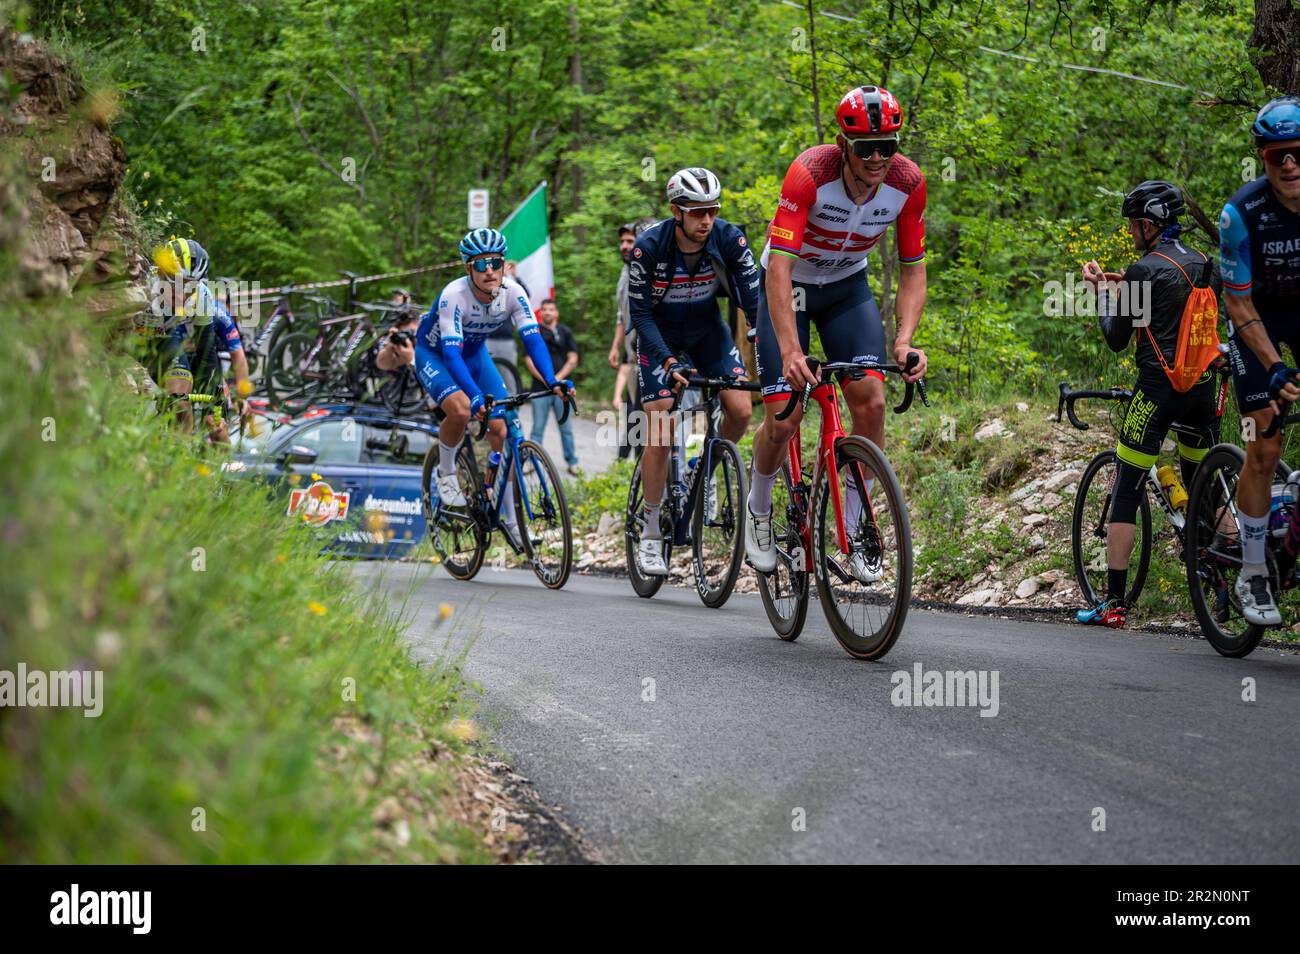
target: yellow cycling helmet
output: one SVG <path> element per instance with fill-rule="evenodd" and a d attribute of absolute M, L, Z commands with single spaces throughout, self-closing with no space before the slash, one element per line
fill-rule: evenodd
<path fill-rule="evenodd" d="M 190 239 L 180 239 L 173 236 L 167 243 L 154 250 L 153 260 L 160 274 L 170 278 L 178 277 L 200 281 L 205 279 L 210 261 L 207 252 L 197 241 Z"/>

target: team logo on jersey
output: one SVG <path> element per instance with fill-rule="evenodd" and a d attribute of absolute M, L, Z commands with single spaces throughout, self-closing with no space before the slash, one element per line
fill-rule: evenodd
<path fill-rule="evenodd" d="M 745 247 L 747 244 L 746 238 L 743 235 L 739 237 L 738 242 L 741 247 Z"/>
<path fill-rule="evenodd" d="M 798 204 L 789 200 L 785 196 L 781 196 L 778 201 L 778 206 L 785 209 L 790 212 L 797 212 L 799 208 Z"/>
<path fill-rule="evenodd" d="M 790 241 L 794 241 L 794 235 L 792 231 L 774 226 L 771 229 L 772 236 Z"/>
<path fill-rule="evenodd" d="M 634 247 L 632 251 L 633 257 L 639 259 L 642 255 L 642 250 L 638 247 Z"/>
<path fill-rule="evenodd" d="M 1221 211 L 1219 222 L 1219 228 L 1222 230 L 1228 228 L 1230 223 L 1230 216 L 1225 206 L 1225 209 Z"/>
<path fill-rule="evenodd" d="M 320 526 L 332 521 L 346 519 L 349 500 L 349 492 L 336 493 L 330 485 L 323 481 L 317 481 L 305 490 L 292 490 L 287 513 L 290 517 L 299 513 L 303 521 L 314 526 Z"/>

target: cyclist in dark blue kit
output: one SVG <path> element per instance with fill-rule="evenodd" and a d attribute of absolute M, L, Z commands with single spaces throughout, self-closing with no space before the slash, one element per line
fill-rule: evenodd
<path fill-rule="evenodd" d="M 674 216 L 650 227 L 638 236 L 628 262 L 628 296 L 632 323 L 637 333 L 637 367 L 643 408 L 648 417 L 648 433 L 642 459 L 645 528 L 640 539 L 638 563 L 643 576 L 667 576 L 659 516 L 666 479 L 671 438 L 668 415 L 674 392 L 687 384 L 687 371 L 678 361 L 683 353 L 701 375 L 745 377 L 746 371 L 728 325 L 722 319 L 716 299 L 721 292 L 735 299 L 750 321 L 757 313 L 758 267 L 741 229 L 717 217 L 721 188 L 717 177 L 707 169 L 692 167 L 677 172 L 668 182 L 667 194 Z M 725 390 L 720 394 L 724 416 L 720 434 L 727 440 L 738 441 L 746 432 L 752 413 L 748 392 Z"/>
<path fill-rule="evenodd" d="M 1220 218 L 1220 264 L 1229 318 L 1230 353 L 1236 394 L 1241 412 L 1254 420 L 1254 439 L 1246 441 L 1246 459 L 1237 488 L 1238 521 L 1243 550 L 1243 566 L 1234 588 L 1245 619 L 1256 626 L 1276 626 L 1282 623 L 1266 568 L 1266 547 L 1272 481 L 1281 452 L 1281 433 L 1263 437 L 1274 416 L 1280 399 L 1290 402 L 1300 399 L 1300 371 L 1282 360 L 1279 348 L 1286 343 L 1295 364 L 1300 349 L 1300 97 L 1288 96 L 1269 101 L 1259 112 L 1251 130 L 1266 174 L 1242 187 L 1225 205 Z"/>

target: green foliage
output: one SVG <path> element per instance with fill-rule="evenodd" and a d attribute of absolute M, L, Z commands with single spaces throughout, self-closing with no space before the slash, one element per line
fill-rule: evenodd
<path fill-rule="evenodd" d="M 1210 217 L 1251 172 L 1250 105 L 1268 98 L 1242 45 L 1251 28 L 1252 6 L 1239 0 L 1175 4 L 1128 0 L 1059 3 L 899 4 L 892 0 L 847 0 L 809 19 L 807 10 L 767 0 L 728 3 L 512 0 L 486 7 L 443 0 L 288 0 L 284 2 L 87 4 L 79 0 L 43 0 L 32 5 L 34 27 L 67 45 L 94 76 L 113 77 L 127 103 L 120 131 L 131 158 L 131 183 L 168 230 L 191 230 L 209 244 L 217 272 L 274 284 L 448 260 L 463 228 L 466 189 L 487 186 L 497 222 L 542 179 L 548 181 L 559 307 L 583 349 L 581 376 L 605 389 L 611 373 L 603 361 L 613 330 L 617 224 L 642 215 L 666 215 L 662 189 L 672 171 L 688 163 L 712 166 L 725 183 L 724 217 L 747 227 L 756 245 L 774 210 L 780 179 L 801 150 L 832 138 L 834 105 L 849 87 L 874 81 L 890 88 L 905 107 L 904 150 L 928 174 L 928 303 L 916 340 L 931 353 L 935 388 L 978 397 L 1048 388 L 1064 377 L 1111 382 L 1115 367 L 1091 318 L 1045 315 L 1045 282 L 1067 280 L 1091 254 L 1119 267 L 1134 253 L 1114 240 L 1119 198 L 1136 181 L 1159 176 L 1185 183 Z M 447 276 L 435 273 L 415 285 L 426 300 Z M 1086 232 L 1112 239 L 1096 249 L 1076 241 Z M 887 270 L 877 257 L 871 273 L 881 295 Z M 817 115 L 813 110 L 812 40 L 817 52 Z"/>
<path fill-rule="evenodd" d="M 11 558 L 0 580 L 0 670 L 103 670 L 103 715 L 86 719 L 79 710 L 6 706 L 0 712 L 0 858 L 9 863 L 487 861 L 475 834 L 452 823 L 440 804 L 455 784 L 445 763 L 433 763 L 430 751 L 458 746 L 448 723 L 461 709 L 457 661 L 420 670 L 408 655 L 400 613 L 350 585 L 345 566 L 322 561 L 312 534 L 286 527 L 282 507 L 255 484 L 223 480 L 219 457 L 194 459 L 190 443 L 161 428 L 146 399 L 130 393 L 123 359 L 105 360 L 104 328 L 92 326 L 76 303 L 0 303 L 0 328 L 22 373 L 0 377 L 0 530 Z M 372 814 L 383 799 L 408 800 L 417 782 L 424 811 L 413 814 L 408 845 L 377 838 Z M 206 812 L 206 831 L 192 830 L 195 808 Z M 355 680 L 355 702 L 345 698 L 346 680 Z"/>

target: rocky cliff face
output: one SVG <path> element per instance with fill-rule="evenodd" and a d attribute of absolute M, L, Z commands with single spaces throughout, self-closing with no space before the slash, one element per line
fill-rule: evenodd
<path fill-rule="evenodd" d="M 128 278 L 139 272 L 139 263 L 128 259 L 115 235 L 128 219 L 116 197 L 125 173 L 126 157 L 122 142 L 111 133 L 110 123 L 116 110 L 116 96 L 110 92 L 88 92 L 73 68 L 50 52 L 40 41 L 0 29 L 0 73 L 11 77 L 9 96 L 0 89 L 0 206 L 4 211 L 0 245 L 16 253 L 22 292 L 29 295 L 67 294 L 79 284 L 95 284 L 114 276 Z"/>

